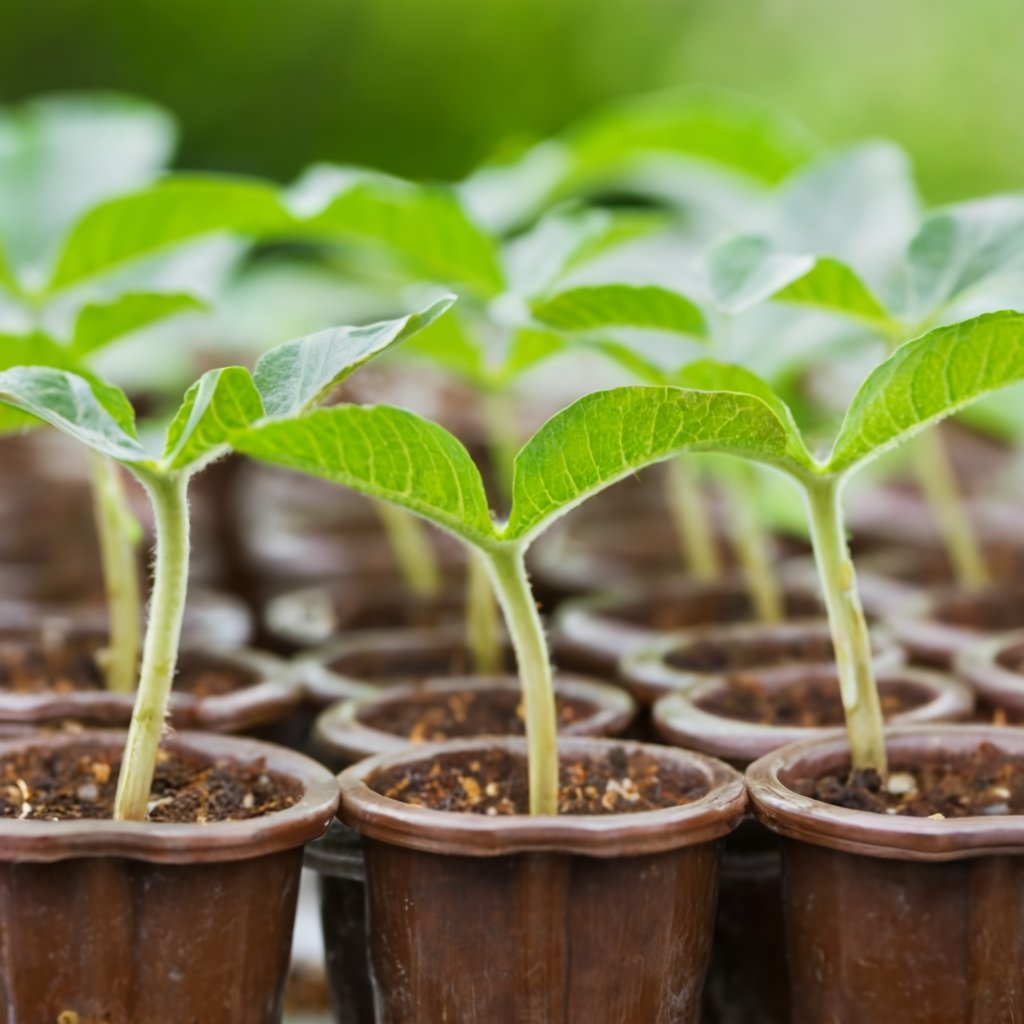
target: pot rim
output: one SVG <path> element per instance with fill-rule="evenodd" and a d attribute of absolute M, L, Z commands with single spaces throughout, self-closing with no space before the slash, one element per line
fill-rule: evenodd
<path fill-rule="evenodd" d="M 302 796 L 293 806 L 257 818 L 201 824 L 163 823 L 93 819 L 47 821 L 0 818 L 0 861 L 54 862 L 85 857 L 116 857 L 166 864 L 190 864 L 252 859 L 301 846 L 326 831 L 339 802 L 338 782 L 326 768 L 302 754 L 261 741 L 211 733 L 187 732 L 170 734 L 163 739 L 162 747 L 193 752 L 213 758 L 229 758 L 243 762 L 262 760 L 269 771 L 286 776 L 302 785 Z M 0 758 L 17 750 L 89 745 L 123 748 L 127 737 L 124 731 L 90 730 L 76 733 L 38 734 L 0 741 Z"/>
<path fill-rule="evenodd" d="M 317 717 L 314 727 L 314 740 L 319 748 L 338 758 L 353 761 L 382 753 L 399 751 L 413 745 L 408 737 L 369 726 L 360 719 L 360 713 L 369 706 L 389 705 L 434 694 L 456 693 L 466 691 L 479 692 L 491 690 L 521 694 L 522 690 L 518 677 L 513 675 L 432 677 L 419 682 L 383 687 L 373 694 L 337 702 L 326 709 Z M 585 735 L 606 735 L 625 729 L 637 714 L 637 702 L 621 687 L 569 673 L 555 672 L 554 679 L 555 693 L 592 704 L 592 712 L 558 732 L 560 736 Z"/>
<path fill-rule="evenodd" d="M 884 814 L 839 807 L 796 794 L 784 781 L 798 771 L 817 775 L 849 764 L 849 749 L 845 735 L 841 733 L 790 744 L 762 757 L 748 768 L 746 778 L 751 804 L 757 818 L 768 827 L 786 838 L 849 853 L 886 859 L 938 862 L 997 855 L 1020 854 L 1024 848 L 1024 816 L 978 816 L 937 820 Z M 972 750 L 985 741 L 1024 757 L 1024 729 L 973 724 L 929 725 L 902 726 L 886 732 L 886 744 L 890 757 L 919 761 L 929 755 L 948 755 Z"/>
<path fill-rule="evenodd" d="M 998 658 L 1007 648 L 1024 645 L 1024 629 L 989 635 L 982 635 L 959 651 L 954 661 L 954 670 L 957 676 L 963 680 L 991 705 L 1013 711 L 1024 710 L 1024 674 L 1000 664 Z"/>
<path fill-rule="evenodd" d="M 700 700 L 729 686 L 729 678 L 725 675 L 712 677 L 692 688 L 668 694 L 657 701 L 652 710 L 655 728 L 667 741 L 690 747 L 730 761 L 752 761 L 790 743 L 835 734 L 843 726 L 781 726 L 750 722 L 717 714 L 700 706 Z M 954 720 L 968 716 L 974 708 L 973 694 L 967 686 L 940 673 L 917 668 L 897 666 L 877 672 L 876 678 L 880 687 L 909 683 L 931 691 L 931 697 L 924 703 L 900 713 L 889 720 L 895 725 Z M 769 690 L 786 685 L 803 669 L 809 677 L 820 679 L 827 676 L 833 678 L 838 692 L 838 674 L 834 665 L 809 664 L 794 667 L 788 676 L 774 675 L 762 681 Z"/>
<path fill-rule="evenodd" d="M 490 816 L 443 811 L 401 803 L 374 792 L 364 781 L 378 769 L 425 761 L 443 754 L 500 749 L 526 756 L 526 741 L 518 738 L 493 737 L 423 745 L 394 754 L 376 756 L 349 767 L 339 777 L 342 795 L 340 818 L 368 838 L 429 853 L 486 857 L 532 853 L 574 854 L 602 858 L 626 857 L 657 853 L 713 841 L 729 833 L 740 821 L 747 803 L 742 775 L 723 762 L 695 752 L 622 740 L 576 737 L 559 739 L 559 754 L 597 754 L 612 748 L 641 751 L 701 772 L 709 786 L 707 794 L 687 804 L 660 810 L 599 816 Z"/>

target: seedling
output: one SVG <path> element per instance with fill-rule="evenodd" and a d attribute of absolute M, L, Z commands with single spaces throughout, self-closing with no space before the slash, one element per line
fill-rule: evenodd
<path fill-rule="evenodd" d="M 144 487 L 155 513 L 156 550 L 152 599 L 144 642 L 139 683 L 115 803 L 115 818 L 141 821 L 145 816 L 176 663 L 187 590 L 189 556 L 188 485 L 198 472 L 229 450 L 228 439 L 234 433 L 257 421 L 293 416 L 314 406 L 358 367 L 443 313 L 451 303 L 446 299 L 403 319 L 357 328 L 337 328 L 284 344 L 263 355 L 252 374 L 240 366 L 206 372 L 188 391 L 166 432 L 160 455 L 152 455 L 139 440 L 131 405 L 120 389 L 58 368 L 30 366 L 16 367 L 0 373 L 0 400 L 75 437 L 96 456 L 124 466 Z"/>
<path fill-rule="evenodd" d="M 851 404 L 829 457 L 820 461 L 809 452 L 786 404 L 756 376 L 736 367 L 717 366 L 717 390 L 699 391 L 660 387 L 629 387 L 587 395 L 551 419 L 521 450 L 515 460 L 510 515 L 502 524 L 491 515 L 479 472 L 461 443 L 440 427 L 407 412 L 387 407 L 339 407 L 257 427 L 235 437 L 234 446 L 249 455 L 311 474 L 400 505 L 446 529 L 479 552 L 491 574 L 513 642 L 524 689 L 532 814 L 551 814 L 557 811 L 557 747 L 551 669 L 542 626 L 523 566 L 525 550 L 552 522 L 603 488 L 646 465 L 686 451 L 713 451 L 747 458 L 778 469 L 794 479 L 804 494 L 833 636 L 854 767 L 887 773 L 881 714 L 871 663 L 870 642 L 843 530 L 839 496 L 844 481 L 856 469 L 974 399 L 1024 378 L 1024 315 L 1001 312 L 934 331 L 901 347 L 868 377 Z"/>
<path fill-rule="evenodd" d="M 725 243 L 713 253 L 710 262 L 710 282 L 720 304 L 734 313 L 767 299 L 814 308 L 846 318 L 885 341 L 891 350 L 908 338 L 918 336 L 966 307 L 976 311 L 987 287 L 1024 268 L 1024 198 L 1008 196 L 964 203 L 936 211 L 926 216 L 906 249 L 903 262 L 882 293 L 871 288 L 853 267 L 835 258 L 785 252 L 773 239 L 763 236 L 742 236 Z M 957 579 L 965 586 L 980 586 L 990 575 L 938 434 L 929 431 L 909 448 L 918 480 L 935 517 Z"/>

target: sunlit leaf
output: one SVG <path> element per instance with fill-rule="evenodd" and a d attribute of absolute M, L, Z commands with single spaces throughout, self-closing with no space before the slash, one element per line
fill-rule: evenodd
<path fill-rule="evenodd" d="M 176 293 L 135 292 L 123 295 L 107 302 L 86 304 L 78 316 L 69 348 L 76 357 L 82 358 L 133 332 L 181 313 L 200 311 L 207 308 L 203 301 L 188 294 Z"/>
<path fill-rule="evenodd" d="M 699 338 L 706 334 L 706 323 L 699 307 L 685 296 L 658 286 L 641 286 L 621 284 L 609 284 L 573 288 L 533 302 L 530 307 L 534 318 L 543 325 L 564 331 L 587 331 L 611 327 L 629 327 L 669 331 Z"/>

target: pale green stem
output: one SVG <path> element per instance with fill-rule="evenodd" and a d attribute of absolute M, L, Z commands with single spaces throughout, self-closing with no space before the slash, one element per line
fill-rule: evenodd
<path fill-rule="evenodd" d="M 89 452 L 95 520 L 99 537 L 110 624 L 110 641 L 104 664 L 107 686 L 111 691 L 130 692 L 135 688 L 141 639 L 141 605 L 135 524 L 127 502 L 118 464 L 96 453 Z"/>
<path fill-rule="evenodd" d="M 146 816 L 170 692 L 176 667 L 181 627 L 186 601 L 189 564 L 189 527 L 187 503 L 187 475 L 175 474 L 167 477 L 147 476 L 142 479 L 151 500 L 155 515 L 156 549 L 154 582 L 144 645 L 140 680 L 118 783 L 113 816 L 119 820 L 143 820 Z"/>
<path fill-rule="evenodd" d="M 398 506 L 384 502 L 373 502 L 383 525 L 403 579 L 410 592 L 418 597 L 428 599 L 436 597 L 442 589 L 442 578 L 437 555 L 424 524 L 410 512 Z"/>
<path fill-rule="evenodd" d="M 805 480 L 804 484 L 815 557 L 824 594 L 835 652 L 851 753 L 853 770 L 874 769 L 884 779 L 888 776 L 883 720 L 873 667 L 870 636 L 859 596 L 854 568 L 850 555 L 843 526 L 839 497 L 839 480 L 833 477 Z"/>
<path fill-rule="evenodd" d="M 502 650 L 500 616 L 493 587 L 483 554 L 471 549 L 467 569 L 466 612 L 467 641 L 472 657 L 475 671 L 481 674 L 490 675 L 500 673 L 502 666 Z"/>
<path fill-rule="evenodd" d="M 753 478 L 744 471 L 749 467 L 738 466 L 735 476 L 722 474 L 722 483 L 727 493 L 729 519 L 734 547 L 757 618 L 762 622 L 773 623 L 781 622 L 784 617 L 784 605 L 781 592 L 772 563 L 770 538 L 766 534 L 757 511 L 757 494 Z"/>
<path fill-rule="evenodd" d="M 968 516 L 942 440 L 937 431 L 931 429 L 920 434 L 910 442 L 910 451 L 915 474 L 937 524 L 957 581 L 964 588 L 980 588 L 990 581 L 990 576 L 976 534 Z"/>
<path fill-rule="evenodd" d="M 491 390 L 483 395 L 483 406 L 484 426 L 496 484 L 499 489 L 502 501 L 507 503 L 510 498 L 509 483 L 513 478 L 514 460 L 519 448 L 519 429 L 514 400 L 511 394 L 505 391 Z"/>
<path fill-rule="evenodd" d="M 532 594 L 525 567 L 523 550 L 517 545 L 507 544 L 482 551 L 504 614 L 506 625 L 514 647 L 524 698 L 528 760 L 530 813 L 534 815 L 555 815 L 558 808 L 558 772 L 557 721 L 552 672 L 543 625 Z"/>
<path fill-rule="evenodd" d="M 697 476 L 683 458 L 676 458 L 668 462 L 666 479 L 668 500 L 686 572 L 699 581 L 713 581 L 719 579 L 723 572 L 716 540 L 710 521 Z"/>

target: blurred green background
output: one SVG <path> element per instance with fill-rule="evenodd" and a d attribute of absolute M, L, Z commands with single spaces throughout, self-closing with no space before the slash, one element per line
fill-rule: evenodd
<path fill-rule="evenodd" d="M 181 166 L 252 171 L 287 180 L 314 158 L 359 162 L 420 178 L 456 178 L 499 147 L 545 135 L 610 95 L 693 81 L 731 85 L 778 101 L 834 143 L 868 134 L 894 137 L 913 152 L 924 193 L 933 201 L 1020 187 L 1024 174 L 1021 98 L 1024 92 L 1024 4 L 1017 0 L 575 0 L 59 0 L 5 0 L 0 7 L 0 98 L 9 101 L 44 91 L 102 87 L 134 91 L 170 106 L 184 124 Z"/>

